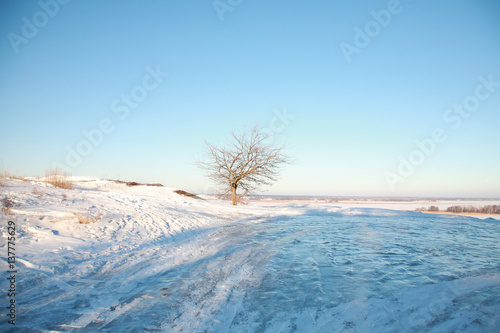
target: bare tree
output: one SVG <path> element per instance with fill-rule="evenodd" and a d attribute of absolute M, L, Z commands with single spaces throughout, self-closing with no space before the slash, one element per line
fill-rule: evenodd
<path fill-rule="evenodd" d="M 277 180 L 278 173 L 282 165 L 289 163 L 289 159 L 284 153 L 284 146 L 265 142 L 270 136 L 265 134 L 259 126 L 255 125 L 252 129 L 245 132 L 241 135 L 237 135 L 233 131 L 231 141 L 225 146 L 219 146 L 211 144 L 205 141 L 206 147 L 206 155 L 204 160 L 197 163 L 199 167 L 207 171 L 208 175 L 223 191 L 225 195 L 231 194 L 232 204 L 237 205 L 241 198 L 249 192 L 266 185 L 270 185 Z M 242 190 L 243 194 L 238 194 L 237 190 Z"/>

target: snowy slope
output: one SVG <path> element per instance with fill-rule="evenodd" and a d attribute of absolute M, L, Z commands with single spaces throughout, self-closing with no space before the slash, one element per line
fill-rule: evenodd
<path fill-rule="evenodd" d="M 7 180 L 7 186 L 0 188 L 0 198 L 8 197 L 15 203 L 8 216 L 1 213 L 2 232 L 1 251 L 6 252 L 8 220 L 16 222 L 17 310 L 16 327 L 29 332 L 50 331 L 174 331 L 178 332 L 209 331 L 259 331 L 274 332 L 347 330 L 358 331 L 374 331 L 374 325 L 380 322 L 379 331 L 396 330 L 401 320 L 412 318 L 419 325 L 449 326 L 451 331 L 470 326 L 482 312 L 490 327 L 499 328 L 492 314 L 499 308 L 498 304 L 481 307 L 473 313 L 461 311 L 460 316 L 440 323 L 425 306 L 436 301 L 445 309 L 454 304 L 454 297 L 500 288 L 500 276 L 489 272 L 472 278 L 459 280 L 452 296 L 443 293 L 451 282 L 444 282 L 403 290 L 389 298 L 360 298 L 327 307 L 322 305 L 285 309 L 265 309 L 273 304 L 294 304 L 275 291 L 263 289 L 272 271 L 279 275 L 288 269 L 294 272 L 294 263 L 312 273 L 333 268 L 317 266 L 317 252 L 300 254 L 306 232 L 295 224 L 274 226 L 267 221 L 305 215 L 326 216 L 334 215 L 351 217 L 354 222 L 358 216 L 396 218 L 408 221 L 422 218 L 423 214 L 382 209 L 352 208 L 343 209 L 332 205 L 309 205 L 294 203 L 261 206 L 257 205 L 232 207 L 226 202 L 204 201 L 178 195 L 167 187 L 132 186 L 100 179 L 79 177 L 71 190 L 59 189 L 35 179 L 29 181 Z M 371 232 L 366 232 L 365 222 L 354 225 L 355 244 L 373 244 L 373 235 L 380 234 L 379 225 Z M 0 281 L 0 304 L 8 304 L 8 280 Z M 283 281 L 292 280 L 283 290 L 288 290 L 301 276 L 299 269 L 298 275 L 283 276 Z M 11 328 L 4 310 L 0 315 L 0 328 Z M 85 216 L 95 219 L 93 223 L 81 224 L 76 216 Z M 308 291 L 290 289 L 291 294 L 307 296 Z M 315 278 L 301 281 L 315 290 Z M 260 297 L 272 299 L 275 303 L 261 304 Z M 298 253 L 281 251 L 292 245 Z M 276 311 L 272 318 L 262 318 L 263 314 Z M 277 260 L 284 263 L 285 267 L 272 267 Z M 412 315 L 416 311 L 424 313 L 416 319 Z M 370 320 L 356 322 L 362 316 Z M 459 216 L 456 221 L 469 221 Z M 416 297 L 428 293 L 427 298 Z M 438 217 L 430 216 L 430 222 Z M 483 325 L 477 331 L 485 330 Z"/>
<path fill-rule="evenodd" d="M 20 305 L 18 326 L 28 322 L 30 327 L 51 327 L 55 329 L 63 327 L 83 327 L 98 319 L 104 323 L 126 310 L 121 300 L 128 297 L 149 276 L 201 256 L 197 242 L 205 238 L 214 229 L 250 214 L 243 209 L 234 209 L 225 204 L 215 204 L 178 195 L 172 189 L 163 187 L 137 186 L 132 187 L 110 181 L 80 177 L 72 190 L 60 189 L 39 181 L 7 180 L 7 186 L 1 188 L 0 196 L 9 198 L 15 204 L 8 216 L 2 215 L 2 251 L 6 253 L 7 235 L 7 219 L 16 222 L 16 261 L 19 273 L 17 301 Z M 81 299 L 81 306 L 71 310 L 71 320 L 57 325 L 57 313 L 54 309 L 74 307 L 75 298 Z M 80 224 L 76 215 L 100 217 L 95 223 Z M 6 304 L 7 285 L 2 280 L 1 300 Z M 5 313 L 1 313 L 1 320 L 6 322 Z"/>

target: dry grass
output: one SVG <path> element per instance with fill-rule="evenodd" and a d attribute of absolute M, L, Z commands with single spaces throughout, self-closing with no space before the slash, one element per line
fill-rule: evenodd
<path fill-rule="evenodd" d="M 13 179 L 25 181 L 25 182 L 29 180 L 25 177 L 22 177 L 14 175 L 12 173 L 10 170 L 0 167 L 0 187 L 6 186 L 6 180 L 9 179 Z"/>
<path fill-rule="evenodd" d="M 46 171 L 45 177 L 45 181 L 50 184 L 57 187 L 65 189 L 71 189 L 73 184 L 72 178 L 71 174 L 70 174 L 56 168 L 51 170 Z"/>
<path fill-rule="evenodd" d="M 39 196 L 39 197 L 45 194 L 46 193 L 36 188 L 33 188 L 32 190 L 32 194 Z"/>
<path fill-rule="evenodd" d="M 6 184 L 5 180 L 8 178 L 10 178 L 10 172 L 2 168 L 0 168 L 0 187 L 4 187 Z"/>
<path fill-rule="evenodd" d="M 11 199 L 6 196 L 1 200 L 2 206 L 2 210 L 6 216 L 11 214 L 11 208 L 14 207 L 14 203 Z"/>
<path fill-rule="evenodd" d="M 89 224 L 94 223 L 100 220 L 104 215 L 104 213 L 98 212 L 100 213 L 92 214 L 88 209 L 87 213 L 75 212 L 73 214 L 78 220 L 80 224 Z"/>
<path fill-rule="evenodd" d="M 11 178 L 13 179 L 20 180 L 24 182 L 26 182 L 30 180 L 25 177 L 13 176 Z"/>

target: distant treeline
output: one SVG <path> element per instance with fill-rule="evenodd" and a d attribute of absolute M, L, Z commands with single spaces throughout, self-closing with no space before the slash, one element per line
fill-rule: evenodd
<path fill-rule="evenodd" d="M 478 208 L 470 205 L 468 206 L 454 206 L 448 207 L 446 211 L 448 212 L 459 213 L 474 213 L 493 214 L 500 214 L 500 205 L 489 205 Z"/>
<path fill-rule="evenodd" d="M 458 213 L 471 213 L 494 214 L 500 214 L 500 205 L 488 205 L 481 207 L 476 207 L 471 205 L 465 206 L 461 206 L 457 205 L 446 208 L 445 212 Z M 418 207 L 417 211 L 440 211 L 437 206 L 431 206 L 426 209 L 425 207 L 419 208 Z"/>

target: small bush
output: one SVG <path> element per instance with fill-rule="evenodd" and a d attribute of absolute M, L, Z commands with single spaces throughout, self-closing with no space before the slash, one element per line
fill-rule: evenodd
<path fill-rule="evenodd" d="M 71 189 L 73 184 L 72 178 L 70 174 L 66 172 L 64 172 L 56 168 L 51 170 L 46 171 L 45 180 L 48 183 L 53 185 L 54 186 L 65 189 Z"/>
<path fill-rule="evenodd" d="M 142 184 L 137 182 L 131 181 L 133 182 L 129 182 L 118 180 L 112 180 L 116 183 L 120 184 L 124 184 L 128 186 L 139 186 L 144 184 Z"/>
<path fill-rule="evenodd" d="M 32 193 L 33 194 L 39 196 L 41 196 L 45 194 L 45 193 L 40 190 L 36 188 L 33 188 Z"/>
<path fill-rule="evenodd" d="M 427 208 L 425 207 L 416 208 L 415 211 L 420 212 L 437 212 L 439 211 L 439 207 L 435 206 L 431 206 Z"/>
<path fill-rule="evenodd" d="M 111 180 L 114 181 L 116 183 L 120 184 L 124 184 L 128 186 L 146 186 L 159 187 L 163 187 L 163 185 L 159 183 L 150 183 L 146 184 L 135 182 L 136 181 L 129 182 L 118 180 Z"/>
<path fill-rule="evenodd" d="M 174 193 L 184 196 L 185 196 L 201 200 L 203 200 L 203 199 L 194 194 L 181 190 L 175 190 Z"/>
<path fill-rule="evenodd" d="M 78 220 L 80 224 L 89 224 L 94 223 L 100 220 L 104 215 L 104 213 L 91 214 L 90 209 L 87 213 L 83 213 L 79 212 L 73 213 Z"/>
<path fill-rule="evenodd" d="M 2 204 L 2 211 L 3 211 L 5 215 L 10 215 L 11 211 L 11 208 L 14 207 L 14 203 L 11 199 L 6 196 L 1 200 Z"/>

